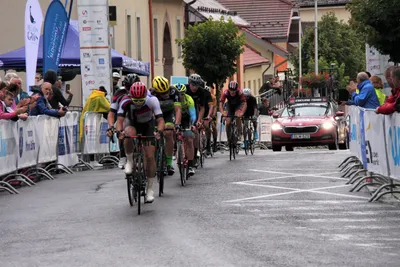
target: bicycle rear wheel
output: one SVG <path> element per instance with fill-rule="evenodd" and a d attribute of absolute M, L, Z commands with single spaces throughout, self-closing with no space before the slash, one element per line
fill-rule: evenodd
<path fill-rule="evenodd" d="M 250 131 L 246 128 L 248 127 L 244 127 L 243 132 L 244 130 L 244 135 L 242 136 L 244 136 L 243 140 L 244 144 L 244 150 L 246 155 L 248 155 L 249 145 L 249 141 L 247 137 L 247 132 Z"/>
<path fill-rule="evenodd" d="M 248 142 L 250 153 L 251 151 L 251 155 L 254 155 L 254 144 L 253 135 L 253 131 L 251 128 L 248 134 L 248 136 L 249 144 Z"/>
<path fill-rule="evenodd" d="M 143 162 L 143 155 L 142 155 L 137 158 L 136 167 L 137 165 L 136 182 L 136 183 L 134 187 L 136 192 L 138 209 L 138 215 L 142 214 L 141 213 L 141 200 L 143 184 L 142 177 L 144 171 L 143 168 L 142 164 Z M 145 197 L 145 190 L 143 190 L 144 194 L 144 199 Z M 143 177 L 144 179 L 146 178 L 144 177 Z"/>
<path fill-rule="evenodd" d="M 186 182 L 186 177 L 184 160 L 183 155 L 183 147 L 181 142 L 178 142 L 177 145 L 177 162 L 179 169 L 180 174 L 181 186 L 185 186 Z"/>
<path fill-rule="evenodd" d="M 135 193 L 133 181 L 134 180 L 130 177 L 132 176 L 126 176 L 127 185 L 128 197 L 130 205 L 131 206 L 133 206 L 134 202 L 136 202 L 135 196 L 134 192 Z"/>
<path fill-rule="evenodd" d="M 164 147 L 161 145 L 159 145 L 157 156 L 157 176 L 159 184 L 159 196 L 160 198 L 163 194 L 164 182 L 164 160 L 165 162 L 164 153 Z"/>

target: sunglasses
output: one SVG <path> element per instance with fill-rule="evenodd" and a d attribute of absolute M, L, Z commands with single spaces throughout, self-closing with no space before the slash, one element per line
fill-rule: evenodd
<path fill-rule="evenodd" d="M 235 89 L 229 89 L 229 91 L 234 92 L 238 91 Z"/>
<path fill-rule="evenodd" d="M 134 105 L 143 105 L 145 103 L 146 99 L 147 98 L 142 98 L 138 99 L 132 98 L 132 101 Z"/>

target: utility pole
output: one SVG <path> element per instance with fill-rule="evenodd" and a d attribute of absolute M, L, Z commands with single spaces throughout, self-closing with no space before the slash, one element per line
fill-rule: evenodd
<path fill-rule="evenodd" d="M 318 67 L 319 64 L 318 63 L 318 0 L 315 0 L 315 72 L 316 74 L 320 73 L 318 71 L 319 68 Z"/>

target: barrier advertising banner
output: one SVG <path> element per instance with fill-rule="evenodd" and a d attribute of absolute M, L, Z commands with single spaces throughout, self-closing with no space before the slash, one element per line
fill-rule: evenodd
<path fill-rule="evenodd" d="M 17 123 L 12 121 L 4 120 L 0 120 L 0 176 L 10 173 L 16 170 L 17 166 L 17 146 L 16 142 L 17 130 Z"/>
<path fill-rule="evenodd" d="M 259 136 L 259 140 L 256 141 L 267 142 L 271 142 L 272 137 L 271 134 L 272 119 L 270 116 L 260 115 L 258 120 Z"/>
<path fill-rule="evenodd" d="M 77 149 L 78 147 L 78 130 L 79 112 L 68 112 L 65 117 L 61 118 L 60 121 L 58 140 L 58 162 L 68 167 L 76 164 L 79 162 Z"/>
<path fill-rule="evenodd" d="M 387 176 L 389 175 L 387 160 L 386 147 L 385 132 L 384 125 L 386 116 L 379 114 L 377 114 L 373 111 L 364 111 L 364 119 L 365 147 L 365 154 L 364 158 L 366 162 L 366 167 L 369 171 L 381 174 Z"/>
<path fill-rule="evenodd" d="M 218 134 L 218 141 L 221 142 L 227 142 L 227 138 L 225 124 L 221 123 L 221 113 L 219 112 L 217 112 L 217 122 L 216 126 Z"/>
<path fill-rule="evenodd" d="M 18 161 L 17 163 L 18 169 L 34 166 L 37 164 L 37 160 L 39 148 L 38 139 L 36 128 L 37 118 L 33 117 L 30 117 L 25 121 L 18 120 L 17 127 L 18 147 Z"/>
<path fill-rule="evenodd" d="M 102 114 L 89 112 L 85 114 L 84 125 L 84 154 L 92 154 L 109 153 L 109 139 L 106 134 L 108 127 L 108 122 L 104 119 Z"/>
<path fill-rule="evenodd" d="M 106 89 L 109 95 L 111 95 L 111 72 L 112 68 L 111 53 L 111 49 L 109 43 L 108 0 L 78 0 L 78 10 L 79 30 L 80 50 L 82 89 L 83 94 L 82 101 L 83 105 L 91 93 L 93 89 L 98 89 L 101 85 Z"/>
<path fill-rule="evenodd" d="M 37 120 L 35 124 L 38 138 L 39 150 L 38 159 L 38 163 L 45 163 L 57 160 L 57 153 L 58 135 L 59 119 L 54 117 L 44 116 L 46 115 L 41 115 L 36 117 Z"/>
<path fill-rule="evenodd" d="M 400 180 L 400 116 L 392 115 L 390 116 L 385 116 L 386 141 L 387 149 L 387 158 L 389 167 L 390 177 Z"/>
<path fill-rule="evenodd" d="M 361 159 L 361 152 L 359 132 L 360 124 L 359 122 L 360 118 L 359 113 L 359 109 L 355 106 L 350 106 L 349 109 L 350 122 L 349 126 L 350 136 L 350 141 L 349 143 L 351 154 Z"/>

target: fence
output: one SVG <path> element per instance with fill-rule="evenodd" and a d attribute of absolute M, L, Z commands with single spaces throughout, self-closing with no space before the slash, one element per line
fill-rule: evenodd
<path fill-rule="evenodd" d="M 347 184 L 355 184 L 351 191 L 359 191 L 366 186 L 379 186 L 369 201 L 375 201 L 387 194 L 400 193 L 394 190 L 400 186 L 397 182 L 400 181 L 400 114 L 386 115 L 376 114 L 374 110 L 368 110 L 353 106 L 349 107 L 349 121 L 348 125 L 349 131 L 349 143 L 351 155 L 339 166 L 344 174 L 342 176 L 351 178 Z"/>
<path fill-rule="evenodd" d="M 46 116 L 29 117 L 25 122 L 20 120 L 16 122 L 4 120 L 0 120 L 0 178 L 0 188 L 11 193 L 19 193 L 10 185 L 14 183 L 21 183 L 31 186 L 35 184 L 31 176 L 42 177 L 51 180 L 55 178 L 50 173 L 60 171 L 73 175 L 72 169 L 94 169 L 89 164 L 82 159 L 84 155 L 91 155 L 106 154 L 98 161 L 103 164 L 110 163 L 116 166 L 118 159 L 108 154 L 113 151 L 118 151 L 118 146 L 113 145 L 110 151 L 109 139 L 106 135 L 108 125 L 102 115 L 97 113 L 85 113 L 84 120 L 83 142 L 80 144 L 79 131 L 80 112 L 68 112 L 62 119 Z"/>

